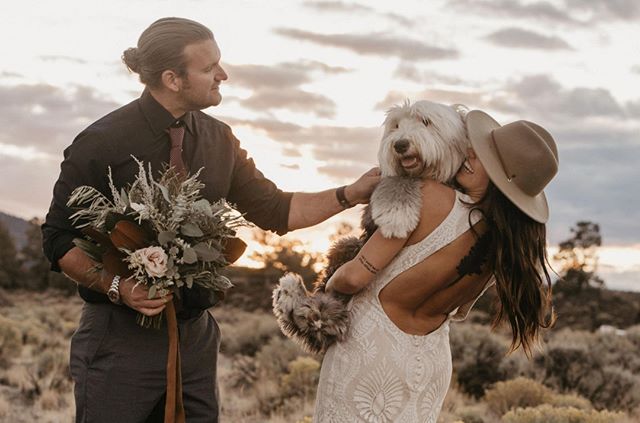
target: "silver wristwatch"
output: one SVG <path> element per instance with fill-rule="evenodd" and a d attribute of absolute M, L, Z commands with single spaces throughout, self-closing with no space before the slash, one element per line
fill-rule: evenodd
<path fill-rule="evenodd" d="M 112 282 L 108 291 L 107 294 L 108 297 L 111 302 L 118 305 L 122 304 L 119 290 L 120 276 L 116 274 L 113 278 Z"/>

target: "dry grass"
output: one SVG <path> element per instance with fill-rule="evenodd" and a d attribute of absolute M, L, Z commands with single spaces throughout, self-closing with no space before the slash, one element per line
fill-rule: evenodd
<path fill-rule="evenodd" d="M 223 348 L 219 358 L 218 373 L 221 397 L 221 421 L 237 423 L 311 423 L 320 358 L 306 355 L 297 346 L 282 337 L 271 314 L 263 312 L 247 312 L 236 308 L 220 307 L 213 311 L 222 328 Z M 53 293 L 12 292 L 5 295 L 12 301 L 0 307 L 0 357 L 4 362 L 0 369 L 0 421 L 20 423 L 43 422 L 67 423 L 73 421 L 75 408 L 71 382 L 68 376 L 69 341 L 80 319 L 82 302 L 78 297 L 69 298 Z M 516 390 L 511 385 L 489 384 L 497 393 L 501 388 L 506 391 L 494 398 L 495 414 L 489 410 L 492 396 L 476 399 L 463 392 L 464 385 L 456 385 L 460 375 L 455 373 L 438 422 L 495 423 L 501 422 L 499 414 L 521 406 L 537 392 L 545 397 L 538 402 L 547 402 L 547 408 L 530 409 L 526 415 L 513 416 L 514 422 L 528 422 L 539 415 L 563 416 L 568 413 L 597 419 L 606 415 L 592 412 L 589 400 L 570 394 L 561 394 L 553 385 L 550 399 L 543 395 L 547 391 L 532 381 L 526 381 Z M 476 363 L 480 349 L 474 347 L 490 340 L 505 346 L 502 335 L 490 333 L 473 324 L 457 325 L 452 334 L 456 370 L 466 369 L 469 375 L 474 376 L 473 366 L 486 370 L 486 360 Z M 637 367 L 630 352 L 636 352 L 640 342 L 640 326 L 629 331 L 629 339 L 616 339 L 599 348 L 598 355 L 612 364 L 620 351 L 627 351 L 623 357 L 625 370 L 635 375 Z M 520 375 L 539 381 L 534 363 L 515 355 L 505 358 L 500 354 L 491 354 L 487 351 L 488 362 L 501 363 L 492 368 L 497 375 L 510 380 Z M 598 334 L 563 331 L 552 334 L 549 348 L 567 343 L 593 350 L 593 342 L 602 341 Z M 637 410 L 621 421 L 640 421 Z M 614 414 L 622 419 L 624 414 Z"/>

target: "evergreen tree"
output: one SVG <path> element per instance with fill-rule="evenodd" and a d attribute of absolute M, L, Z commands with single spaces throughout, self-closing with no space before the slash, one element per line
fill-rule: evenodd
<path fill-rule="evenodd" d="M 14 241 L 4 224 L 0 222 L 0 288 L 14 289 L 19 287 L 20 283 L 20 266 Z"/>
<path fill-rule="evenodd" d="M 43 290 L 47 288 L 49 284 L 49 263 L 42 250 L 42 236 L 40 228 L 42 222 L 39 218 L 34 218 L 29 221 L 29 225 L 26 231 L 26 242 L 20 252 L 24 271 L 25 284 L 25 288 L 33 290 Z"/>
<path fill-rule="evenodd" d="M 308 284 L 307 288 L 310 288 L 317 278 L 317 273 L 314 269 L 321 259 L 317 253 L 310 252 L 306 251 L 303 244 L 300 240 L 283 238 L 268 232 L 256 229 L 253 234 L 254 239 L 262 245 L 264 251 L 254 251 L 250 257 L 255 260 L 263 262 L 267 271 L 274 270 L 278 273 L 283 274 L 287 272 L 294 272 L 300 274 L 305 282 Z"/>
<path fill-rule="evenodd" d="M 578 221 L 575 227 L 571 228 L 572 237 L 560 243 L 558 253 L 554 255 L 554 259 L 560 262 L 562 279 L 560 286 L 575 288 L 579 290 L 588 287 L 603 287 L 604 281 L 597 276 L 598 258 L 597 250 L 602 244 L 602 239 L 599 225 L 589 221 Z"/>

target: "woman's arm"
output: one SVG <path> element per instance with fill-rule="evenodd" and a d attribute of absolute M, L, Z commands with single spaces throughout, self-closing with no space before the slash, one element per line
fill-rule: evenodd
<path fill-rule="evenodd" d="M 355 258 L 341 266 L 331 277 L 327 283 L 326 288 L 327 292 L 333 290 L 345 294 L 354 294 L 366 287 L 373 279 L 377 272 L 387 266 L 407 242 L 408 237 L 402 238 L 384 238 L 378 229 L 366 243 Z"/>

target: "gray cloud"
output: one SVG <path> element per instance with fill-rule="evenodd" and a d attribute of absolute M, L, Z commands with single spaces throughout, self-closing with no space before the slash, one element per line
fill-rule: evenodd
<path fill-rule="evenodd" d="M 441 83 L 451 85 L 459 85 L 463 83 L 463 79 L 454 75 L 450 75 L 442 74 L 428 70 L 424 70 L 409 62 L 401 62 L 394 72 L 393 76 L 419 83 Z"/>
<path fill-rule="evenodd" d="M 486 38 L 496 45 L 512 48 L 527 48 L 531 49 L 560 50 L 571 49 L 570 45 L 560 37 L 543 35 L 538 33 L 518 28 L 505 28 L 489 34 Z"/>
<path fill-rule="evenodd" d="M 369 7 L 354 3 L 347 3 L 340 1 L 305 1 L 304 4 L 305 7 L 310 8 L 321 11 L 336 12 L 371 12 L 375 10 Z"/>
<path fill-rule="evenodd" d="M 282 164 L 281 167 L 293 170 L 298 170 L 300 169 L 300 165 L 296 164 L 292 164 L 286 165 L 288 164 Z"/>
<path fill-rule="evenodd" d="M 492 107 L 505 112 L 517 112 L 527 109 L 536 111 L 542 116 L 548 119 L 560 120 L 593 117 L 626 118 L 631 112 L 616 100 L 609 91 L 603 88 L 587 88 L 581 87 L 570 89 L 566 89 L 547 75 L 535 75 L 525 77 L 518 81 L 513 81 L 506 86 L 502 94 L 496 95 L 491 103 Z"/>
<path fill-rule="evenodd" d="M 489 1 L 483 0 L 452 0 L 451 5 L 466 12 L 473 12 L 484 15 L 508 17 L 525 18 L 536 20 L 542 19 L 553 22 L 566 23 L 578 23 L 569 14 L 566 10 L 563 10 L 546 1 L 541 1 L 524 4 L 513 0 L 493 0 Z"/>
<path fill-rule="evenodd" d="M 335 180 L 342 181 L 355 179 L 370 169 L 373 164 L 356 163 L 354 164 L 333 164 L 319 167 L 318 169 L 319 173 L 324 174 Z"/>
<path fill-rule="evenodd" d="M 560 168 L 559 174 L 546 191 L 551 208 L 553 233 L 551 237 L 554 243 L 566 238 L 567 228 L 573 225 L 579 220 L 591 220 L 601 224 L 605 245 L 625 243 L 637 241 L 637 235 L 640 231 L 640 222 L 637 218 L 637 212 L 640 208 L 640 197 L 631 193 L 629 187 L 640 178 L 640 170 L 631 158 L 640 157 L 640 138 L 636 144 L 628 145 L 621 145 L 607 138 L 601 139 L 600 145 L 578 148 L 566 148 L 563 143 L 564 139 L 563 134 L 554 133 L 559 146 Z"/>
<path fill-rule="evenodd" d="M 297 69 L 293 69 L 280 65 L 271 66 L 259 65 L 234 65 L 226 64 L 225 67 L 229 75 L 229 82 L 235 85 L 243 86 L 254 89 L 278 87 L 285 88 L 298 86 L 311 81 L 311 79 L 307 72 Z"/>
<path fill-rule="evenodd" d="M 300 112 L 310 112 L 320 117 L 329 118 L 335 116 L 335 103 L 327 97 L 297 89 L 290 89 L 284 90 L 268 88 L 255 92 L 252 96 L 241 102 L 243 106 L 253 110 L 260 111 L 276 109 L 285 109 Z"/>
<path fill-rule="evenodd" d="M 408 98 L 411 102 L 422 100 L 426 100 L 439 103 L 448 104 L 463 104 L 471 108 L 479 107 L 483 104 L 487 94 L 480 92 L 467 92 L 450 90 L 428 89 L 414 93 L 403 93 L 395 91 L 389 92 L 386 97 L 374 106 L 374 110 L 386 110 L 395 105 L 403 103 Z"/>
<path fill-rule="evenodd" d="M 0 142 L 21 147 L 33 147 L 41 152 L 59 154 L 64 146 L 69 145 L 75 135 L 88 124 L 112 110 L 119 105 L 110 100 L 103 98 L 101 94 L 89 87 L 83 86 L 77 86 L 69 90 L 45 84 L 31 85 L 0 86 L 0 96 L 3 100 L 0 104 Z"/>
<path fill-rule="evenodd" d="M 58 55 L 42 55 L 38 58 L 44 61 L 51 62 L 55 62 L 62 61 L 69 62 L 75 64 L 85 64 L 89 63 L 86 60 L 74 57 Z"/>
<path fill-rule="evenodd" d="M 0 78 L 13 78 L 22 77 L 22 75 L 18 73 L 10 71 L 4 71 L 0 72 Z"/>
<path fill-rule="evenodd" d="M 635 0 L 565 0 L 560 7 L 546 1 L 524 2 L 512 0 L 497 0 L 493 1 L 483 0 L 452 0 L 450 4 L 457 8 L 466 12 L 473 12 L 479 14 L 506 17 L 523 18 L 537 21 L 542 20 L 564 24 L 583 25 L 612 20 L 631 20 L 640 16 L 640 4 Z"/>
<path fill-rule="evenodd" d="M 300 89 L 301 85 L 312 81 L 311 75 L 315 72 L 321 72 L 325 74 L 336 74 L 348 72 L 347 68 L 331 66 L 317 61 L 301 61 L 276 64 L 271 66 L 249 64 L 245 65 L 225 65 L 229 75 L 231 83 L 252 89 L 252 95 L 246 99 L 227 97 L 227 100 L 235 100 L 251 110 L 262 111 L 267 111 L 275 109 L 286 109 L 313 113 L 320 117 L 333 117 L 335 113 L 335 103 L 327 97 L 322 95 L 308 92 Z"/>
<path fill-rule="evenodd" d="M 285 37 L 311 42 L 322 45 L 346 49 L 363 55 L 390 56 L 396 56 L 406 60 L 445 59 L 456 58 L 458 54 L 457 50 L 434 46 L 415 40 L 390 36 L 383 33 L 375 33 L 359 35 L 353 34 L 320 34 L 302 30 L 289 28 L 280 28 L 273 30 L 278 34 Z"/>
<path fill-rule="evenodd" d="M 376 164 L 378 143 L 382 135 L 382 128 L 326 126 L 319 126 L 303 127 L 295 124 L 269 119 L 260 119 L 246 120 L 224 117 L 223 120 L 233 126 L 245 126 L 265 134 L 270 138 L 282 144 L 287 152 L 292 153 L 289 157 L 296 157 L 303 146 L 310 147 L 313 157 L 318 160 L 330 162 L 334 164 L 353 166 L 358 170 L 354 173 L 359 174 L 359 169 L 368 168 Z"/>
<path fill-rule="evenodd" d="M 395 13 L 381 13 L 370 7 L 352 3 L 347 3 L 340 1 L 308 1 L 304 3 L 304 7 L 312 8 L 319 11 L 324 12 L 353 13 L 368 13 L 378 15 L 389 19 L 406 27 L 410 27 L 414 25 L 414 21 L 399 14 Z"/>
<path fill-rule="evenodd" d="M 609 19 L 630 20 L 634 19 L 640 16 L 640 3 L 636 0 L 565 0 L 569 9 L 590 13 L 592 21 L 596 21 Z"/>

